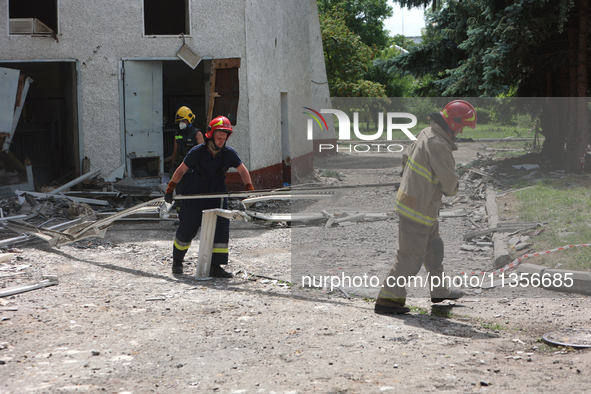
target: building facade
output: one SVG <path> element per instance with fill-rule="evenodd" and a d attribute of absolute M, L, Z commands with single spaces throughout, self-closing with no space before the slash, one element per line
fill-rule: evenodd
<path fill-rule="evenodd" d="M 275 187 L 291 181 L 290 164 L 295 161 L 302 163 L 298 168 L 312 168 L 312 142 L 305 138 L 307 117 L 300 109 L 311 106 L 326 107 L 329 103 L 317 10 L 315 0 L 166 0 L 96 0 L 89 2 L 70 0 L 0 0 L 0 44 L 0 69 L 16 70 L 32 80 L 15 130 L 11 138 L 10 151 L 21 163 L 26 156 L 31 160 L 35 176 L 41 184 L 63 183 L 86 172 L 99 169 L 103 178 L 109 180 L 130 176 L 140 184 L 158 183 L 160 174 L 166 173 L 174 141 L 174 115 L 181 105 L 188 105 L 196 115 L 196 126 L 203 129 L 211 118 L 220 115 L 228 116 L 235 127 L 229 142 L 239 153 L 252 174 L 257 188 Z M 236 172 L 228 174 L 228 184 L 239 182 Z"/>

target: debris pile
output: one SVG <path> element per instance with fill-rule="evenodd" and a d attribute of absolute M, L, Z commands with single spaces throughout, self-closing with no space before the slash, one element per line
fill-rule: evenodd
<path fill-rule="evenodd" d="M 83 237 L 74 230 L 82 230 L 87 224 L 108 221 L 99 230 L 103 230 L 115 220 L 154 219 L 176 220 L 176 213 L 170 213 L 165 217 L 160 217 L 159 206 L 141 209 L 121 216 L 121 212 L 131 207 L 135 207 L 162 196 L 162 192 L 156 187 L 138 187 L 130 177 L 114 183 L 106 182 L 97 177 L 100 171 L 94 171 L 83 175 L 64 185 L 56 188 L 43 188 L 42 192 L 23 191 L 15 190 L 16 197 L 4 198 L 0 204 L 0 247 L 26 242 L 35 239 L 42 239 L 54 246 L 65 243 L 63 238 L 70 242 L 90 236 L 100 235 L 100 231 L 86 231 Z M 81 184 L 85 187 L 80 191 L 68 190 Z"/>

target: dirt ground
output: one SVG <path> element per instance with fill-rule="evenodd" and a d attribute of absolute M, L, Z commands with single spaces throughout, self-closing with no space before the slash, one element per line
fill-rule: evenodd
<path fill-rule="evenodd" d="M 0 299 L 0 393 L 181 393 L 204 392 L 237 393 L 347 393 L 418 392 L 588 392 L 591 385 L 591 357 L 589 350 L 549 346 L 541 340 L 543 335 L 560 329 L 591 329 L 591 300 L 586 296 L 529 288 L 470 289 L 459 302 L 434 305 L 420 291 L 407 300 L 413 311 L 407 315 L 389 317 L 373 314 L 374 289 L 329 289 L 289 286 L 302 273 L 333 275 L 339 269 L 383 277 L 387 273 L 397 246 L 397 218 L 391 215 L 384 219 L 328 228 L 323 223 L 272 227 L 232 221 L 229 268 L 237 275 L 232 279 L 194 280 L 198 251 L 197 238 L 188 253 L 186 275 L 172 275 L 170 267 L 174 226 L 171 222 L 119 224 L 109 229 L 105 238 L 90 239 L 53 249 L 39 241 L 14 248 L 18 258 L 0 265 L 0 287 L 9 287 L 56 276 L 60 284 Z M 462 235 L 475 228 L 467 217 L 449 217 L 439 223 L 446 248 L 445 267 L 451 272 L 491 269 L 491 251 L 486 248 L 476 254 L 462 250 Z M 334 167 L 345 178 L 338 185 L 386 183 L 399 181 L 400 157 L 359 158 L 367 165 L 346 165 L 356 158 L 342 157 L 316 161 L 317 169 Z M 356 192 L 331 202 L 311 202 L 302 209 L 306 211 L 350 212 L 353 208 L 385 213 L 393 211 L 394 190 L 386 188 Z M 469 164 L 486 146 L 480 143 L 461 143 L 455 159 L 460 163 Z M 484 203 L 466 198 L 448 200 L 445 209 L 460 209 L 476 213 Z"/>

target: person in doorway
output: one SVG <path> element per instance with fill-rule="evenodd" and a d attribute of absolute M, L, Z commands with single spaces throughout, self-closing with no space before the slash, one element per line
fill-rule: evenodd
<path fill-rule="evenodd" d="M 204 139 L 202 132 L 197 128 L 193 126 L 195 116 L 189 107 L 183 106 L 178 109 L 175 118 L 175 122 L 178 122 L 179 129 L 175 134 L 175 141 L 173 151 L 171 158 L 172 163 L 169 174 L 171 178 L 184 159 L 187 154 L 193 147 L 203 143 Z M 185 177 L 183 177 L 177 184 L 176 190 L 178 194 L 183 188 Z"/>
<path fill-rule="evenodd" d="M 397 195 L 395 209 L 399 217 L 399 248 L 393 265 L 384 281 L 375 304 L 375 314 L 402 314 L 411 311 L 405 305 L 407 292 L 405 286 L 413 282 L 408 278 L 418 274 L 422 264 L 426 268 L 432 303 L 458 299 L 465 294 L 460 290 L 450 289 L 444 279 L 443 265 L 444 245 L 439 233 L 438 214 L 441 203 L 442 195 L 451 196 L 456 195 L 459 184 L 459 178 L 455 171 L 455 162 L 452 152 L 458 149 L 452 138 L 463 132 L 465 126 L 475 129 L 477 117 L 474 107 L 468 101 L 456 100 L 447 104 L 442 111 L 430 114 L 430 126 L 421 131 L 403 158 L 403 168 L 402 179 Z"/>
<path fill-rule="evenodd" d="M 174 173 L 167 187 L 165 201 L 169 203 L 173 202 L 173 193 L 182 177 L 186 174 L 186 180 L 181 194 L 226 193 L 225 175 L 229 168 L 236 168 L 248 191 L 254 191 L 249 172 L 234 149 L 225 145 L 232 132 L 232 127 L 229 119 L 223 116 L 219 116 L 211 121 L 206 130 L 204 143 L 192 148 Z M 176 232 L 173 249 L 173 259 L 172 272 L 176 274 L 183 274 L 183 260 L 189 248 L 201 225 L 203 210 L 219 208 L 228 209 L 227 198 L 208 198 L 206 199 L 183 199 L 179 215 L 180 224 Z M 228 258 L 229 220 L 218 216 L 216 226 L 210 272 L 211 277 L 229 278 L 233 276 L 231 272 L 227 272 L 222 266 L 227 265 Z"/>

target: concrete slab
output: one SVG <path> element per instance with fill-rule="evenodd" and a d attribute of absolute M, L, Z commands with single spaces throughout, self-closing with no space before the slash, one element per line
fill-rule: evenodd
<path fill-rule="evenodd" d="M 523 264 L 518 265 L 515 269 L 517 273 L 526 273 L 530 275 L 536 274 L 540 276 L 544 273 L 547 268 L 543 266 L 525 263 L 521 263 Z"/>
<path fill-rule="evenodd" d="M 554 269 L 547 269 L 543 272 L 542 281 L 542 286 L 546 289 L 571 293 L 577 293 L 587 295 L 591 295 L 591 273 L 589 272 L 574 271 Z M 546 286 L 547 283 L 551 285 Z"/>
<path fill-rule="evenodd" d="M 508 234 L 504 234 L 494 233 L 492 239 L 493 243 L 493 247 L 494 267 L 496 269 L 501 267 L 510 261 L 511 257 L 508 250 L 506 240 L 506 235 Z"/>

